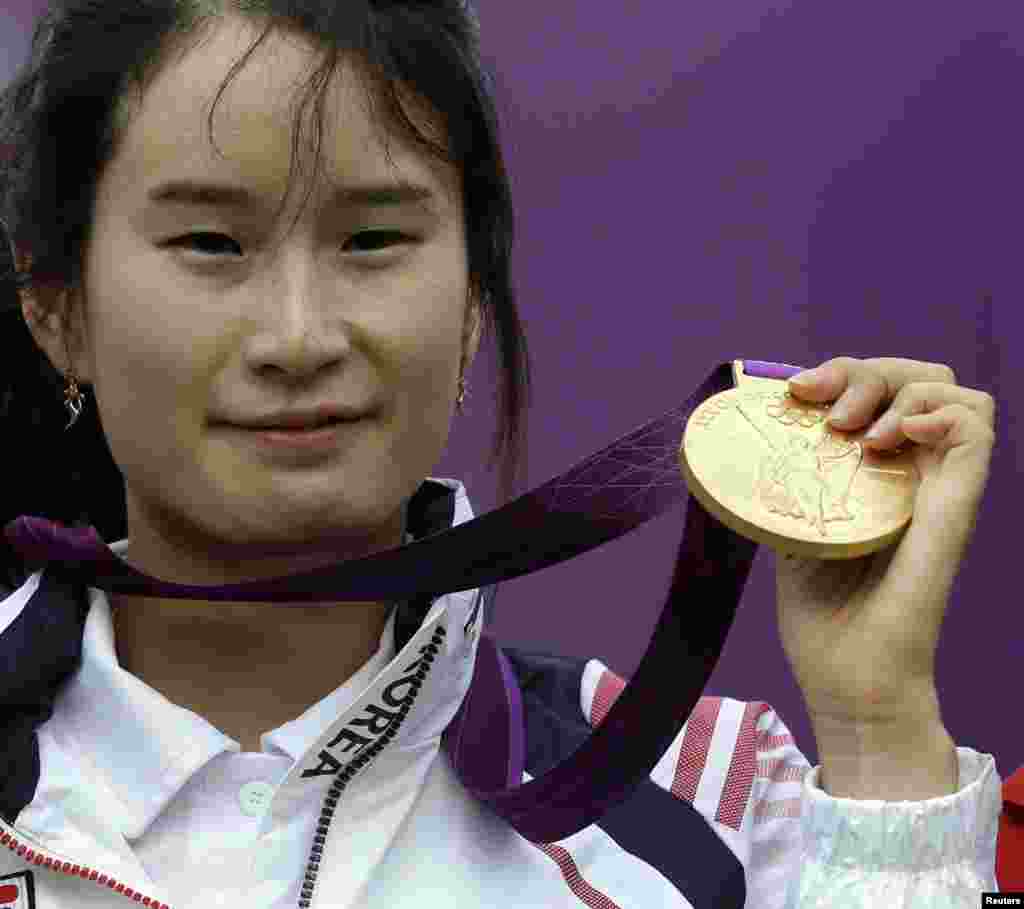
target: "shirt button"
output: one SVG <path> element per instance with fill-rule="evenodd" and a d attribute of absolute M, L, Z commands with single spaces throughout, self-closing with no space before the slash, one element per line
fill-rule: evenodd
<path fill-rule="evenodd" d="M 268 808 L 274 792 L 274 787 L 266 782 L 255 781 L 246 784 L 241 788 L 239 798 L 241 811 L 248 816 L 257 817 L 263 815 Z"/>

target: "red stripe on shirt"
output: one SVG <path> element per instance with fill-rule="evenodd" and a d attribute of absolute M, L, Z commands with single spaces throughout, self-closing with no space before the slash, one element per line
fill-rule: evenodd
<path fill-rule="evenodd" d="M 710 752 L 712 735 L 721 707 L 721 697 L 701 697 L 688 720 L 675 770 L 670 792 L 678 798 L 693 802 Z"/>
<path fill-rule="evenodd" d="M 565 880 L 573 894 L 586 906 L 595 909 L 622 909 L 616 902 L 590 885 L 581 875 L 575 861 L 567 850 L 560 846 L 549 844 L 534 844 L 556 862 Z"/>
<path fill-rule="evenodd" d="M 745 706 L 739 729 L 739 733 L 732 752 L 724 786 L 715 817 L 716 821 L 735 830 L 739 830 L 750 795 L 756 771 L 758 742 L 759 738 L 756 728 L 757 718 L 769 708 L 762 703 L 748 702 Z"/>

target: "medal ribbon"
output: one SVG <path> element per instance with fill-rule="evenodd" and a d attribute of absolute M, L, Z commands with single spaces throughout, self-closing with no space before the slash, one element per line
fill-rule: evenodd
<path fill-rule="evenodd" d="M 186 599 L 283 602 L 396 600 L 474 589 L 528 574 L 572 558 L 628 533 L 681 501 L 687 491 L 678 463 L 678 450 L 690 415 L 707 398 L 733 387 L 732 363 L 721 363 L 682 405 L 640 427 L 555 478 L 497 509 L 452 528 L 393 549 L 280 578 L 220 586 L 181 585 L 157 580 L 129 566 L 110 550 L 93 528 L 66 528 L 39 517 L 21 516 L 4 527 L 7 538 L 29 567 L 57 563 L 75 582 L 124 595 Z M 601 724 L 572 756 L 532 781 L 522 784 L 525 748 L 522 703 L 513 671 L 489 631 L 482 632 L 470 687 L 442 742 L 463 785 L 528 840 L 547 844 L 567 837 L 598 821 L 608 810 L 626 799 L 648 776 L 684 726 L 717 664 L 756 555 L 757 544 L 733 532 L 709 513 L 691 494 L 669 593 L 641 664 Z M 785 380 L 802 368 L 763 361 L 743 361 L 746 375 Z"/>

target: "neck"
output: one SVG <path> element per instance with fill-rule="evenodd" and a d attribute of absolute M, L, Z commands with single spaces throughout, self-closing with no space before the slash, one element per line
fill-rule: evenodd
<path fill-rule="evenodd" d="M 295 718 L 350 679 L 376 652 L 394 604 L 387 602 L 335 602 L 311 603 L 233 602 L 151 598 L 109 594 L 114 620 L 115 649 L 120 666 L 178 705 L 195 712 L 252 751 L 259 735 Z M 405 539 L 406 515 L 402 509 L 401 533 L 396 541 Z"/>
<path fill-rule="evenodd" d="M 117 609 L 115 640 L 120 666 L 178 705 L 197 713 L 250 750 L 261 734 L 297 717 L 347 681 L 376 653 L 393 606 L 388 603 L 284 604 L 149 600 L 135 597 L 130 609 Z"/>

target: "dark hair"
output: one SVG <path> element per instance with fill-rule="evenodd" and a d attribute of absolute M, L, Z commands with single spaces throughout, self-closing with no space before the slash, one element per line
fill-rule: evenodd
<path fill-rule="evenodd" d="M 332 73 L 346 58 L 353 62 L 375 111 L 382 104 L 390 134 L 405 137 L 440 162 L 455 165 L 461 172 L 471 292 L 481 304 L 484 332 L 494 326 L 500 355 L 499 418 L 489 467 L 504 455 L 501 494 L 508 501 L 525 455 L 526 411 L 530 390 L 529 357 L 510 275 L 514 220 L 510 186 L 502 155 L 492 81 L 480 58 L 478 19 L 466 0 L 54 0 L 35 27 L 30 58 L 0 95 L 0 220 L 9 233 L 0 247 L 0 423 L 8 470 L 0 495 L 0 526 L 25 513 L 77 526 L 92 524 L 107 541 L 127 536 L 123 477 L 113 460 L 91 394 L 72 433 L 64 435 L 67 413 L 62 407 L 64 379 L 35 343 L 21 314 L 18 289 L 79 287 L 91 231 L 97 186 L 105 167 L 115 156 L 128 124 L 128 90 L 133 84 L 140 93 L 177 53 L 189 51 L 223 17 L 239 13 L 266 27 L 222 85 L 217 100 L 252 53 L 275 30 L 300 30 L 318 39 L 326 58 L 309 79 L 293 132 L 292 179 L 303 111 L 317 91 L 316 154 L 319 161 L 324 98 Z M 425 99 L 430 125 L 445 128 L 441 139 L 424 133 L 408 114 L 402 98 L 419 108 Z M 7 240 L 32 259 L 28 270 L 18 273 Z M 216 101 L 207 124 L 211 131 Z M 387 130 L 379 133 L 387 149 Z"/>

